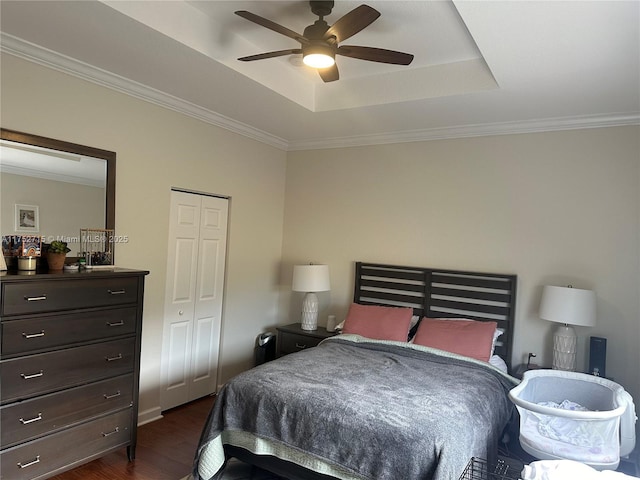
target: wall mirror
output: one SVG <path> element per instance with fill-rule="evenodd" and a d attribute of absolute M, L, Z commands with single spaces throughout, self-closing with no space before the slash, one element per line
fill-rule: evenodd
<path fill-rule="evenodd" d="M 114 229 L 115 225 L 115 152 L 108 151 L 25 133 L 0 128 L 0 232 L 4 240 L 8 236 L 38 235 L 47 243 L 56 240 L 67 241 L 71 256 L 77 256 L 80 251 L 80 228 Z"/>

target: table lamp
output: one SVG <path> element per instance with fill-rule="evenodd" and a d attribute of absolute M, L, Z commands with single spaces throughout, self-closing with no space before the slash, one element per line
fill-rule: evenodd
<path fill-rule="evenodd" d="M 550 286 L 544 286 L 541 301 L 539 315 L 544 320 L 560 323 L 554 334 L 553 359 L 552 368 L 558 370 L 575 371 L 576 365 L 576 349 L 577 337 L 572 325 L 591 327 L 595 325 L 596 307 L 596 297 L 594 291 L 574 288 L 570 284 L 568 287 Z"/>
<path fill-rule="evenodd" d="M 318 300 L 316 292 L 326 291 L 330 290 L 330 281 L 328 265 L 318 265 L 311 264 L 307 265 L 295 265 L 293 272 L 292 291 L 306 292 L 302 306 L 301 329 L 313 331 L 317 329 L 318 305 Z"/>

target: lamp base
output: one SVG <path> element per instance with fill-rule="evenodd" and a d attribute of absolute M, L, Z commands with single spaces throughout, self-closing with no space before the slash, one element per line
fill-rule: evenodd
<path fill-rule="evenodd" d="M 577 339 L 574 328 L 565 324 L 559 326 L 554 333 L 553 358 L 552 369 L 567 371 L 575 371 L 576 365 L 576 349 Z"/>
<path fill-rule="evenodd" d="M 310 331 L 317 330 L 318 306 L 319 304 L 318 299 L 316 294 L 312 292 L 308 292 L 305 296 L 302 304 L 302 308 L 301 329 Z"/>

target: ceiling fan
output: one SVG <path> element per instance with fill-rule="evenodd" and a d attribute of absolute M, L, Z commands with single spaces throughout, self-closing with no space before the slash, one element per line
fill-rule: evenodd
<path fill-rule="evenodd" d="M 334 1 L 315 1 L 310 2 L 312 12 L 320 18 L 313 24 L 306 27 L 303 35 L 255 14 L 242 10 L 234 13 L 257 24 L 298 41 L 302 48 L 281 50 L 263 53 L 239 58 L 240 61 L 252 61 L 294 54 L 303 54 L 303 63 L 319 70 L 317 71 L 324 82 L 331 82 L 339 79 L 339 73 L 334 57 L 338 55 L 375 62 L 402 65 L 409 65 L 414 58 L 412 54 L 372 47 L 339 45 L 339 43 L 351 37 L 371 24 L 380 16 L 380 12 L 367 5 L 360 5 L 336 21 L 331 27 L 323 18 L 330 14 L 334 5 Z"/>

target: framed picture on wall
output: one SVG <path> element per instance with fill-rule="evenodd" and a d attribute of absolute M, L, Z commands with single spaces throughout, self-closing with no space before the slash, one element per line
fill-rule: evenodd
<path fill-rule="evenodd" d="M 34 205 L 15 204 L 15 232 L 39 232 L 39 207 Z"/>

